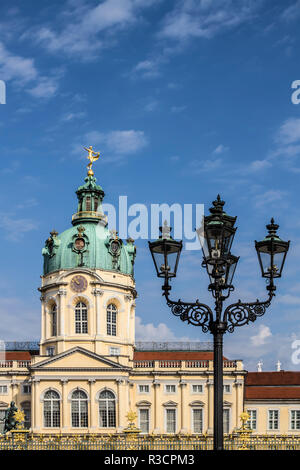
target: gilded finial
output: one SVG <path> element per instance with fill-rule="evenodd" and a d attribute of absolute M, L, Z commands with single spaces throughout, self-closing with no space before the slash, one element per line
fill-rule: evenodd
<path fill-rule="evenodd" d="M 94 152 L 92 146 L 87 147 L 89 148 L 84 147 L 84 149 L 88 152 L 88 156 L 87 157 L 90 161 L 90 162 L 87 166 L 88 170 L 87 175 L 89 176 L 93 176 L 94 174 L 92 167 L 93 162 L 94 162 L 99 159 L 100 153 L 98 152 Z"/>

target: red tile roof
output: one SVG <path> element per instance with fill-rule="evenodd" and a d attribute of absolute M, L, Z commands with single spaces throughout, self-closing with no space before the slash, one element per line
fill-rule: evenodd
<path fill-rule="evenodd" d="M 287 385 L 300 385 L 300 372 L 296 371 L 280 371 L 278 372 L 248 372 L 246 379 L 246 383 L 245 381 L 246 386 L 264 386 Z"/>
<path fill-rule="evenodd" d="M 259 387 L 245 387 L 245 400 L 249 400 L 270 399 L 296 399 L 300 401 L 300 387 L 287 387 L 289 386 L 282 387 L 278 386 L 274 387 L 268 387 L 263 386 Z"/>
<path fill-rule="evenodd" d="M 4 359 L 2 360 L 29 360 L 31 359 L 31 355 L 29 351 L 4 351 L 2 357 L 2 354 L 0 354 L 0 360 Z"/>
<path fill-rule="evenodd" d="M 245 400 L 255 400 L 282 399 L 280 400 L 289 399 L 295 399 L 300 400 L 300 372 L 294 371 L 280 371 L 276 372 L 248 372 L 245 382 Z"/>

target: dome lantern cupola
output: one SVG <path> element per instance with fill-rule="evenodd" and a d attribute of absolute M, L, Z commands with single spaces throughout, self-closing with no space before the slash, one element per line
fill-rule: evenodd
<path fill-rule="evenodd" d="M 87 158 L 91 161 L 88 165 L 88 172 L 85 180 L 85 184 L 79 187 L 76 192 L 78 200 L 77 212 L 72 216 L 72 227 L 59 234 L 55 231 L 51 232 L 51 236 L 47 239 L 44 247 L 42 253 L 44 257 L 44 275 L 61 270 L 70 270 L 78 268 L 99 269 L 109 271 L 115 271 L 133 276 L 133 270 L 136 251 L 133 239 L 128 239 L 126 244 L 117 236 L 117 232 L 108 230 L 107 216 L 103 213 L 102 203 L 104 196 L 104 192 L 101 186 L 96 183 L 97 181 L 91 168 L 93 162 L 99 158 L 99 153 L 93 152 L 91 147 L 86 148 L 89 154 Z"/>

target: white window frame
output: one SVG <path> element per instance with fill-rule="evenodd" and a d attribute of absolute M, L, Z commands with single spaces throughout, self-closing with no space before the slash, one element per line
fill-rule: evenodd
<path fill-rule="evenodd" d="M 295 423 L 299 422 L 299 428 L 295 427 L 294 429 L 292 426 L 292 413 L 294 412 L 298 412 L 300 415 L 300 408 L 289 409 L 289 430 L 292 431 L 299 431 L 300 429 L 300 417 L 299 419 L 295 419 Z"/>
<path fill-rule="evenodd" d="M 147 411 L 148 413 L 148 431 L 141 431 L 141 434 L 149 434 L 150 432 L 151 417 L 150 412 L 150 407 L 147 407 L 143 406 L 138 409 L 138 425 L 141 430 L 141 411 Z"/>
<path fill-rule="evenodd" d="M 176 394 L 177 392 L 177 385 L 175 384 L 165 384 L 164 389 L 165 393 L 168 394 Z M 175 387 L 175 390 L 173 391 L 169 391 L 168 392 L 167 387 Z"/>
<path fill-rule="evenodd" d="M 23 383 L 25 384 L 22 384 L 22 394 L 26 394 L 27 395 L 31 394 L 31 384 L 27 383 Z M 29 387 L 29 391 L 25 391 L 26 386 L 27 387 Z"/>
<path fill-rule="evenodd" d="M 141 394 L 149 394 L 150 392 L 150 385 L 148 384 L 138 384 L 138 393 Z M 142 392 L 141 387 L 147 387 L 147 391 L 143 391 Z"/>
<path fill-rule="evenodd" d="M 191 411 L 191 422 L 192 426 L 191 426 L 193 434 L 203 434 L 204 424 L 204 411 L 203 407 L 197 406 L 192 406 Z M 196 411 L 201 411 L 201 419 L 202 423 L 201 430 L 200 432 L 195 430 L 194 413 Z"/>
<path fill-rule="evenodd" d="M 75 318 L 75 334 L 88 334 L 88 307 L 86 303 L 82 301 L 79 301 L 75 306 L 74 310 Z"/>
<path fill-rule="evenodd" d="M 118 334 L 118 310 L 117 306 L 113 303 L 112 302 L 107 305 L 106 310 L 106 333 L 108 336 L 112 336 L 116 337 Z"/>
<path fill-rule="evenodd" d="M 1 387 L 6 387 L 6 391 L 2 392 L 0 391 L 0 395 L 8 395 L 8 385 L 7 383 L 1 384 L 0 382 L 0 388 L 1 390 Z"/>
<path fill-rule="evenodd" d="M 223 409 L 223 426 L 224 434 L 228 434 L 230 433 L 231 425 L 231 408 L 227 406 L 224 406 Z M 224 418 L 224 412 L 227 411 L 228 413 L 228 432 L 225 431 L 224 426 L 225 421 Z"/>
<path fill-rule="evenodd" d="M 204 388 L 203 384 L 196 383 L 192 383 L 194 384 L 191 384 L 191 393 L 195 395 L 196 394 L 203 394 L 204 392 Z M 193 387 L 201 387 L 201 391 L 195 391 L 194 392 Z"/>
<path fill-rule="evenodd" d="M 165 408 L 165 430 L 166 434 L 176 434 L 177 430 L 177 408 L 172 406 Z M 168 422 L 168 411 L 174 411 L 175 417 L 174 421 L 175 425 L 174 427 L 174 431 L 168 431 L 168 426 L 167 428 Z"/>
<path fill-rule="evenodd" d="M 50 389 L 49 389 L 45 391 L 43 399 L 43 424 L 45 428 L 50 429 L 56 428 L 60 428 L 61 424 L 62 415 L 61 398 L 59 394 L 56 390 Z M 46 420 L 45 411 L 48 411 L 50 414 L 50 424 L 48 427 L 46 424 Z M 45 398 L 48 392 L 53 392 L 55 395 L 55 397 Z M 50 410 L 46 410 L 45 407 L 46 403 L 50 403 Z M 56 406 L 58 402 L 58 409 L 57 411 L 54 407 L 54 401 Z M 58 419 L 57 421 L 57 416 L 54 414 L 57 413 L 58 415 Z"/>
<path fill-rule="evenodd" d="M 270 431 L 279 431 L 280 429 L 280 410 L 277 408 L 269 408 L 267 411 L 267 430 Z M 269 426 L 270 424 L 270 413 L 272 412 L 276 412 L 278 413 L 278 417 L 277 419 L 278 423 L 278 427 L 276 428 L 273 427 L 273 428 Z"/>
<path fill-rule="evenodd" d="M 223 385 L 223 393 L 226 394 L 231 394 L 231 384 L 225 383 Z M 230 388 L 229 389 L 229 391 L 226 391 L 226 387 Z"/>
<path fill-rule="evenodd" d="M 249 415 L 250 416 L 248 421 L 247 422 L 248 425 L 251 430 L 255 431 L 257 430 L 258 420 L 258 410 L 253 408 L 249 408 L 246 410 Z M 254 420 L 251 416 L 251 413 L 255 413 L 255 418 Z M 255 422 L 255 427 L 253 427 L 253 419 Z"/>
<path fill-rule="evenodd" d="M 120 348 L 118 347 L 110 347 L 110 356 L 119 356 L 120 354 Z"/>
<path fill-rule="evenodd" d="M 51 356 L 50 357 L 54 356 L 55 352 L 55 348 L 54 346 L 50 346 L 46 348 L 46 352 L 47 356 Z"/>

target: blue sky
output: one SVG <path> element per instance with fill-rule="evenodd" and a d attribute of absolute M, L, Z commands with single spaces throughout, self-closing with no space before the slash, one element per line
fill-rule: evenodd
<path fill-rule="evenodd" d="M 76 206 L 75 190 L 83 181 L 87 163 L 82 146 L 92 145 L 102 153 L 94 172 L 106 193 L 105 201 L 117 205 L 119 196 L 127 195 L 129 204 L 176 203 L 205 204 L 206 211 L 219 192 L 225 201 L 228 214 L 238 215 L 238 228 L 232 252 L 241 257 L 235 278 L 236 289 L 231 299 L 253 300 L 265 297 L 265 283 L 260 277 L 253 241 L 266 235 L 265 225 L 273 215 L 279 224 L 281 237 L 292 241 L 283 277 L 278 283 L 277 296 L 265 316 L 225 337 L 225 354 L 231 358 L 242 358 L 249 370 L 255 370 L 258 360 L 263 360 L 263 370 L 274 370 L 278 358 L 286 370 L 300 368 L 291 361 L 293 340 L 300 339 L 300 281 L 298 277 L 300 256 L 299 216 L 300 140 L 300 106 L 292 103 L 292 82 L 300 79 L 299 59 L 300 33 L 300 1 L 235 0 L 104 0 L 30 1 L 1 2 L 0 11 L 0 79 L 6 82 L 6 104 L 0 106 L 1 193 L 0 212 L 0 231 L 2 242 L 0 288 L 1 340 L 38 340 L 40 333 L 40 304 L 38 290 L 42 268 L 41 250 L 50 231 L 54 228 L 60 232 L 68 228 Z M 137 301 L 137 340 L 211 340 L 210 336 L 172 316 L 161 297 L 160 282 L 155 278 L 146 240 L 137 240 L 138 250 L 135 273 L 139 297 Z M 213 304 L 206 287 L 208 280 L 201 266 L 201 252 L 183 252 L 177 279 L 173 283 L 172 296 L 188 300 L 198 299 Z"/>

